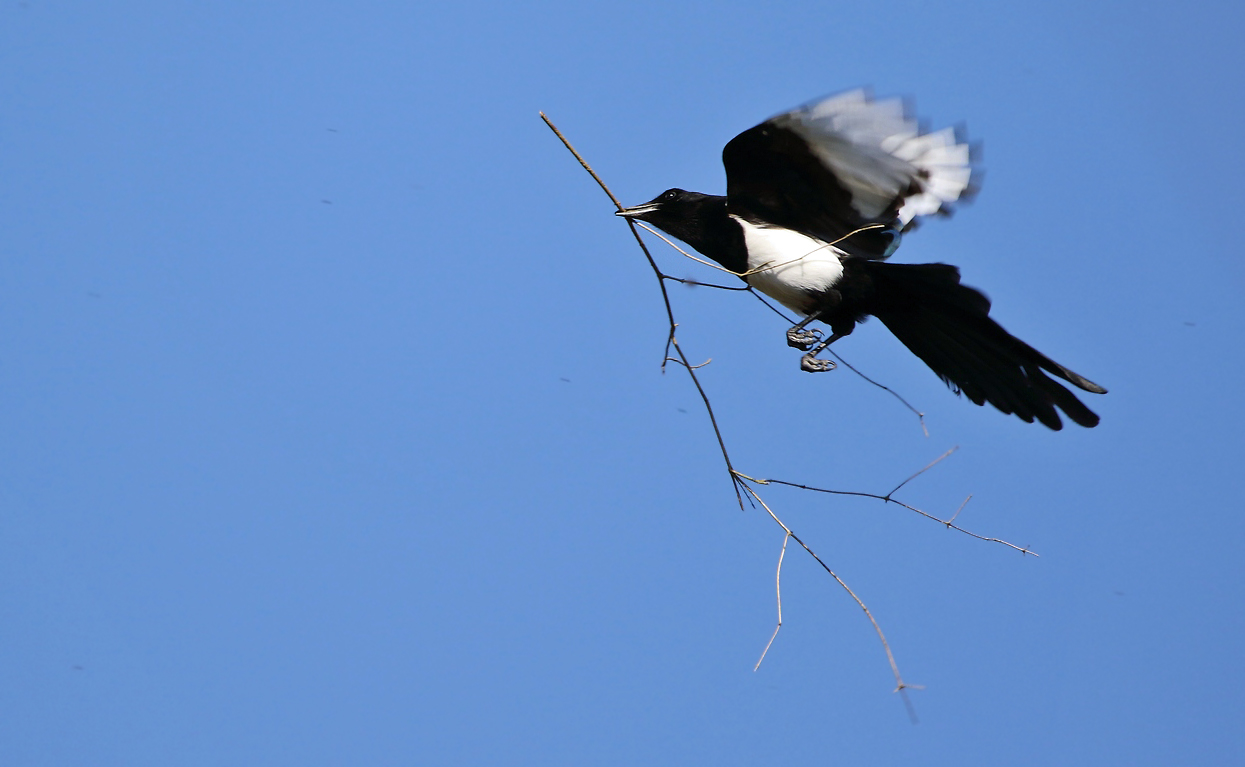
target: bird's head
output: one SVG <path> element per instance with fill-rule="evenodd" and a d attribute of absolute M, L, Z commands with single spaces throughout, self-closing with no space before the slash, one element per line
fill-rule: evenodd
<path fill-rule="evenodd" d="M 725 198 L 673 188 L 662 193 L 649 202 L 617 211 L 617 216 L 646 222 L 695 246 L 696 238 L 692 232 L 701 227 L 713 207 L 724 208 Z M 725 219 L 723 212 L 717 214 Z"/>

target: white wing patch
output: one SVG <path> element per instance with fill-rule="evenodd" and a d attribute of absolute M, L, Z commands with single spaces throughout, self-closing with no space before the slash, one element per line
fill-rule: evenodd
<path fill-rule="evenodd" d="M 805 106 L 774 118 L 775 123 L 796 132 L 851 193 L 853 206 L 863 218 L 872 219 L 882 215 L 897 196 L 915 184 L 920 191 L 905 198 L 898 215 L 901 227 L 916 217 L 944 211 L 954 201 L 968 196 L 973 169 L 970 146 L 960 141 L 955 131 L 950 128 L 923 134 L 918 122 L 907 115 L 903 102 L 898 99 L 873 101 L 864 90 L 855 90 Z"/>
<path fill-rule="evenodd" d="M 810 312 L 817 302 L 818 295 L 837 283 L 843 275 L 842 251 L 821 240 L 784 228 L 756 225 L 732 214 L 733 219 L 742 227 L 748 256 L 748 274 L 745 278 L 751 286 L 793 310 L 806 314 Z"/>

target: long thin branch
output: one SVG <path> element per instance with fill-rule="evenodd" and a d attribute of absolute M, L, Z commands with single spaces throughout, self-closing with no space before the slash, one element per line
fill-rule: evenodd
<path fill-rule="evenodd" d="M 776 578 L 777 622 L 775 630 L 754 667 L 754 672 L 759 669 L 782 626 L 782 610 L 781 579 L 782 569 L 788 542 L 792 539 L 790 533 L 785 533 L 777 567 Z"/>
<path fill-rule="evenodd" d="M 640 235 L 639 231 L 631 219 L 626 219 L 633 236 L 644 254 L 659 284 L 669 324 L 669 331 L 663 361 L 669 357 L 669 349 L 673 347 L 692 380 L 706 409 L 729 475 L 731 476 L 739 506 L 743 509 L 743 497 L 734 478 L 734 469 L 725 442 L 709 399 L 692 365 L 677 342 L 676 333 L 677 326 L 665 282 L 664 276 Z M 597 183 L 620 211 L 624 208 L 609 188 L 545 114 L 541 112 L 540 117 Z"/>
<path fill-rule="evenodd" d="M 870 384 L 887 392 L 918 417 L 919 423 L 925 436 L 929 438 L 929 433 L 924 420 L 924 413 L 913 406 L 902 396 L 890 388 L 866 375 L 849 363 L 839 354 L 831 348 L 824 350 L 858 376 Z M 761 303 L 788 323 L 794 325 L 795 321 L 791 319 L 781 310 L 776 307 L 760 293 L 749 286 L 747 290 Z"/>

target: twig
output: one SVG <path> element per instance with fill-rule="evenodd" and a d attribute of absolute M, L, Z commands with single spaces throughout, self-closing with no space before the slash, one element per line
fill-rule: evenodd
<path fill-rule="evenodd" d="M 791 537 L 788 532 L 784 537 L 777 566 L 776 577 L 777 615 L 777 622 L 776 627 L 770 639 L 767 643 L 759 659 L 754 667 L 754 672 L 758 670 L 778 634 L 782 624 L 781 573 L 787 545 Z"/>
<path fill-rule="evenodd" d="M 640 235 L 633 219 L 626 219 L 633 236 L 644 254 L 659 284 L 669 324 L 669 330 L 662 367 L 669 356 L 669 349 L 673 347 L 692 380 L 707 411 L 717 442 L 733 484 L 738 504 L 743 509 L 743 498 L 733 474 L 734 470 L 725 442 L 711 404 L 694 368 L 680 347 L 675 335 L 677 327 L 665 282 L 664 275 L 658 266 Z M 622 205 L 603 181 L 542 111 L 541 118 L 598 184 L 619 210 L 624 209 Z"/>
<path fill-rule="evenodd" d="M 950 519 L 946 521 L 947 526 L 951 528 L 951 523 L 957 518 L 959 514 L 971 499 L 973 495 L 969 494 L 965 499 Z"/>
<path fill-rule="evenodd" d="M 924 435 L 927 439 L 930 435 L 924 419 L 924 413 L 913 406 L 902 396 L 889 387 L 869 377 L 849 363 L 839 354 L 831 349 L 827 349 L 835 359 L 868 383 L 885 391 L 891 395 L 917 416 Z"/>
<path fill-rule="evenodd" d="M 721 290 L 748 292 L 752 292 L 752 287 L 747 285 L 729 286 L 703 282 L 692 278 L 680 278 L 669 275 L 664 275 L 664 279 L 669 280 L 692 287 L 704 287 Z"/>
<path fill-rule="evenodd" d="M 743 276 L 720 265 L 690 254 L 660 232 L 641 221 L 635 223 L 635 225 L 657 237 L 687 258 L 695 262 L 706 266 L 738 277 Z"/>
<path fill-rule="evenodd" d="M 666 357 L 665 362 L 673 362 L 677 364 L 683 365 L 690 370 L 695 370 L 707 366 L 712 360 L 712 358 L 707 359 L 706 361 L 697 365 L 690 365 L 683 360 L 670 357 Z"/>
<path fill-rule="evenodd" d="M 896 492 L 909 482 L 916 478 L 958 450 L 958 445 L 950 449 L 928 464 L 924 467 L 901 482 L 886 495 L 888 499 Z"/>
<path fill-rule="evenodd" d="M 831 348 L 824 350 L 829 353 L 837 360 L 858 376 L 870 384 L 887 392 L 918 417 L 919 423 L 925 436 L 929 438 L 929 433 L 924 420 L 924 413 L 913 406 L 907 400 L 892 389 L 872 379 L 850 364 L 839 354 Z M 761 294 L 749 286 L 747 290 L 759 301 L 789 324 L 795 324 L 794 320 L 790 319 L 785 313 L 776 307 Z"/>

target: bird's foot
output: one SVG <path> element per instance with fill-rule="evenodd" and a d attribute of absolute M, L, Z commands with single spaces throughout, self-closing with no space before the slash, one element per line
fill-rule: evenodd
<path fill-rule="evenodd" d="M 812 373 L 825 372 L 835 369 L 838 365 L 830 360 L 818 358 L 810 354 L 806 354 L 801 359 L 800 365 L 802 370 Z"/>
<path fill-rule="evenodd" d="M 787 332 L 787 342 L 790 347 L 806 351 L 812 348 L 821 338 L 821 333 L 817 330 L 807 330 L 798 326 L 790 328 Z"/>

